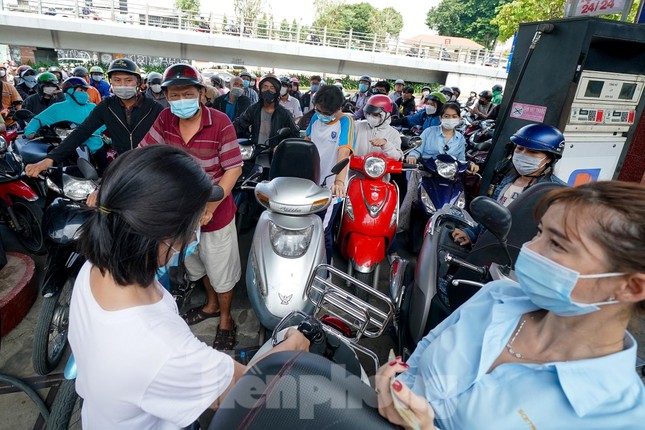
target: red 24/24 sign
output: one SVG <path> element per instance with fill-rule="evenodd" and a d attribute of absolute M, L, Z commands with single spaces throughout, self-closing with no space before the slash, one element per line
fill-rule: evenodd
<path fill-rule="evenodd" d="M 619 13 L 623 11 L 625 4 L 628 0 L 579 0 L 576 6 L 574 16 L 581 16 L 604 15 L 608 14 Z"/>

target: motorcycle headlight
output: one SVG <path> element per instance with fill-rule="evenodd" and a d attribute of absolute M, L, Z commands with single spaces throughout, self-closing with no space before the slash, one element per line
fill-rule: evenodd
<path fill-rule="evenodd" d="M 243 161 L 247 161 L 247 160 L 251 159 L 252 156 L 255 148 L 255 145 L 239 145 L 242 158 Z"/>
<path fill-rule="evenodd" d="M 95 191 L 97 187 L 95 183 L 91 180 L 75 178 L 68 175 L 63 175 L 63 194 L 71 199 L 76 201 L 85 200 L 91 193 Z"/>
<path fill-rule="evenodd" d="M 364 170 L 367 175 L 372 178 L 376 178 L 380 177 L 385 173 L 386 165 L 385 161 L 379 157 L 368 157 L 364 162 Z"/>
<path fill-rule="evenodd" d="M 436 210 L 435 206 L 427 192 L 422 186 L 420 189 L 420 196 L 421 200 L 424 205 L 426 210 L 429 214 L 433 214 Z"/>
<path fill-rule="evenodd" d="M 290 230 L 284 229 L 271 222 L 269 223 L 270 231 L 270 240 L 274 251 L 283 258 L 298 258 L 305 254 L 311 242 L 313 231 L 313 224 L 303 229 L 295 230 Z"/>
<path fill-rule="evenodd" d="M 451 163 L 447 163 L 437 160 L 435 162 L 437 169 L 437 173 L 441 176 L 447 179 L 453 179 L 456 174 L 458 170 L 458 166 L 456 162 Z"/>
<path fill-rule="evenodd" d="M 345 213 L 347 214 L 351 221 L 354 221 L 354 214 L 353 207 L 351 201 L 347 196 L 345 199 Z"/>
<path fill-rule="evenodd" d="M 466 204 L 466 198 L 464 194 L 465 193 L 460 193 L 456 200 L 456 206 L 462 209 L 465 208 Z"/>

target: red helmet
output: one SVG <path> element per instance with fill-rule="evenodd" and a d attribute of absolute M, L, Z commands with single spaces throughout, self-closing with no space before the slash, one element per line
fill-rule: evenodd
<path fill-rule="evenodd" d="M 380 114 L 381 112 L 392 113 L 392 103 L 389 97 L 383 94 L 380 94 L 371 96 L 368 100 L 366 104 L 363 109 L 364 113 L 373 114 Z"/>
<path fill-rule="evenodd" d="M 186 64 L 176 64 L 168 67 L 164 72 L 161 86 L 164 88 L 171 86 L 181 86 L 190 85 L 203 86 L 203 83 L 201 75 L 193 66 Z"/>

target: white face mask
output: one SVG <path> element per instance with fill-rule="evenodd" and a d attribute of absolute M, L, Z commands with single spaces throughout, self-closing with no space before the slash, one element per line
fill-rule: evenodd
<path fill-rule="evenodd" d="M 46 95 L 52 95 L 56 90 L 56 88 L 54 87 L 46 86 L 48 87 L 43 87 L 43 93 Z"/>
<path fill-rule="evenodd" d="M 99 74 L 95 74 L 97 75 L 92 75 L 92 78 L 93 80 L 98 82 L 103 80 L 103 76 Z"/>
<path fill-rule="evenodd" d="M 282 87 L 280 90 L 280 95 L 282 96 L 286 95 L 288 90 L 287 89 L 286 87 Z"/>
<path fill-rule="evenodd" d="M 432 105 L 427 105 L 426 104 L 425 109 L 427 115 L 431 115 L 435 114 L 437 110 L 436 106 Z"/>
<path fill-rule="evenodd" d="M 442 119 L 441 121 L 441 125 L 443 128 L 448 130 L 452 130 L 460 124 L 461 120 L 459 119 Z"/>
<path fill-rule="evenodd" d="M 380 116 L 366 115 L 366 120 L 369 125 L 373 128 L 377 128 L 383 121 L 381 117 Z"/>
<path fill-rule="evenodd" d="M 5 77 L 6 75 L 6 71 L 4 70 L 0 70 L 0 77 Z"/>
<path fill-rule="evenodd" d="M 162 88 L 160 84 L 152 84 L 154 85 L 150 85 L 151 91 L 158 94 L 159 93 L 162 91 Z"/>
<path fill-rule="evenodd" d="M 137 92 L 137 88 L 132 86 L 113 86 L 112 89 L 113 93 L 119 98 L 126 100 L 133 98 L 136 94 Z"/>
<path fill-rule="evenodd" d="M 429 91 L 424 91 L 422 93 L 424 96 L 428 96 L 429 95 Z"/>
<path fill-rule="evenodd" d="M 522 153 L 514 153 L 512 159 L 513 164 L 518 173 L 523 176 L 531 174 L 536 172 L 539 168 L 541 163 L 546 157 L 539 158 L 530 156 L 526 154 Z"/>

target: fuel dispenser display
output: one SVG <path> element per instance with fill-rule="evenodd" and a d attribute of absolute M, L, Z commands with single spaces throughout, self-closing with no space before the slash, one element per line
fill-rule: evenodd
<path fill-rule="evenodd" d="M 610 180 L 614 177 L 620 158 L 623 153 L 630 127 L 635 124 L 636 110 L 640 102 L 645 84 L 645 76 L 593 71 L 582 71 L 570 110 L 570 115 L 564 129 L 566 145 L 563 157 L 556 167 L 555 172 L 558 177 L 573 185 L 594 180 Z"/>
<path fill-rule="evenodd" d="M 492 148 L 483 170 L 482 190 L 488 190 L 492 180 L 499 177 L 497 170 L 500 161 L 509 155 L 511 149 L 510 136 L 520 128 L 528 124 L 540 122 L 554 126 L 564 133 L 566 142 L 562 159 L 555 165 L 555 175 L 571 185 L 597 180 L 617 179 L 619 175 L 641 178 L 645 170 L 645 142 L 642 138 L 645 121 L 641 121 L 645 104 L 645 26 L 597 18 L 563 18 L 544 22 L 521 24 L 515 43 L 514 59 L 510 69 Z"/>

